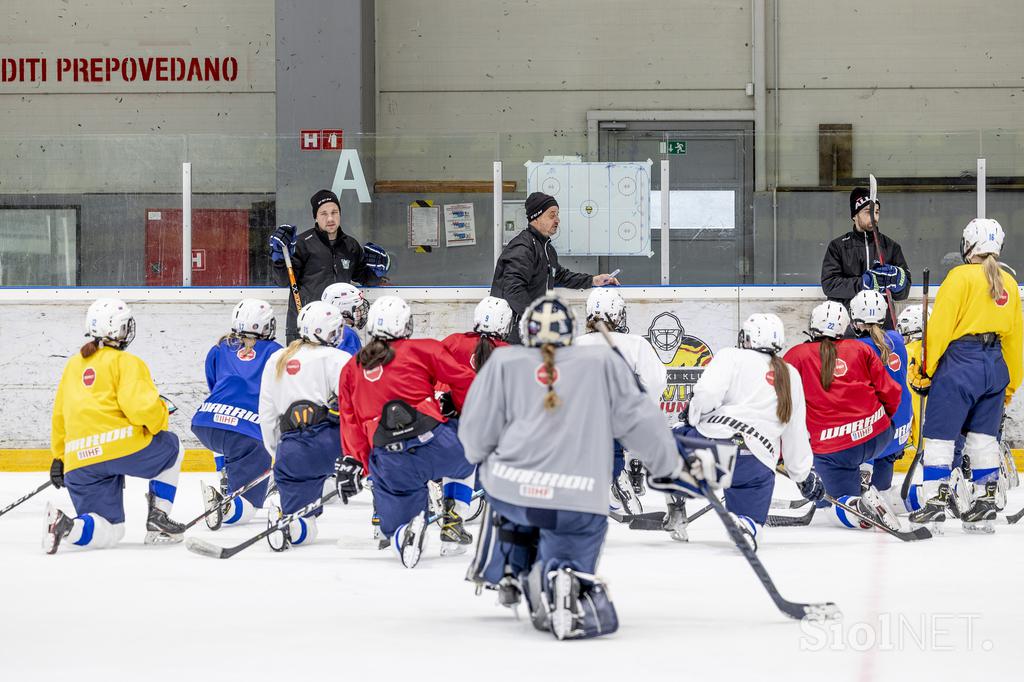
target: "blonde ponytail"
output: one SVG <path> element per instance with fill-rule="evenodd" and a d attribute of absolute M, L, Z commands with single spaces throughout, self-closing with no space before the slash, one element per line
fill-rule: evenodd
<path fill-rule="evenodd" d="M 1002 276 L 1002 271 L 994 254 L 986 254 L 983 258 L 982 262 L 985 274 L 988 280 L 990 289 L 989 290 L 990 295 L 994 301 L 1000 301 L 1006 294 L 1004 283 Z"/>
<path fill-rule="evenodd" d="M 547 376 L 547 391 L 544 401 L 544 408 L 548 411 L 553 411 L 561 404 L 561 400 L 554 391 L 555 375 L 556 370 L 554 364 L 554 360 L 555 346 L 551 344 L 545 344 L 541 346 L 541 352 L 544 366 Z"/>
<path fill-rule="evenodd" d="M 870 334 L 871 338 L 878 350 L 879 356 L 883 363 L 887 365 L 888 356 L 894 349 L 890 344 L 889 340 L 880 324 L 873 323 L 866 325 Z"/>

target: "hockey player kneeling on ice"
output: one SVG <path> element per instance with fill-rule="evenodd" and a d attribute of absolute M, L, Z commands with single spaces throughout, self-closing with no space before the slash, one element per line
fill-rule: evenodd
<path fill-rule="evenodd" d="M 471 368 L 460 363 L 435 339 L 409 339 L 413 331 L 412 312 L 408 304 L 397 296 L 382 296 L 370 306 L 367 328 L 370 341 L 342 371 L 338 394 L 343 404 L 341 427 L 345 452 L 372 472 L 374 502 L 382 533 L 388 537 L 406 567 L 414 568 L 422 555 L 427 531 L 428 481 L 443 479 L 442 555 L 463 554 L 473 539 L 462 524 L 471 498 L 474 467 L 467 461 L 456 433 L 458 422 L 442 415 L 433 389 L 439 381 L 449 384 L 455 409 L 460 410 L 474 375 Z"/>
<path fill-rule="evenodd" d="M 231 330 L 207 354 L 205 368 L 210 395 L 200 406 L 192 419 L 192 431 L 202 444 L 223 458 L 228 491 L 235 491 L 250 483 L 271 467 L 271 457 L 263 443 L 259 420 L 258 403 L 262 375 L 269 358 L 282 347 L 275 341 L 276 323 L 271 305 L 259 299 L 243 299 L 234 308 L 231 319 Z M 219 529 L 222 523 L 228 525 L 245 523 L 263 506 L 269 483 L 265 481 L 225 504 L 222 491 L 203 483 L 202 489 L 205 508 L 209 513 L 205 520 L 211 530 Z"/>
<path fill-rule="evenodd" d="M 280 496 L 280 508 L 269 507 L 268 523 L 273 524 L 282 515 L 292 514 L 322 497 L 325 480 L 335 472 L 336 461 L 342 457 L 337 411 L 337 384 L 342 368 L 351 356 L 335 347 L 344 324 L 340 312 L 328 303 L 316 301 L 303 306 L 297 320 L 299 339 L 270 355 L 262 374 L 259 398 L 259 419 L 263 442 L 267 450 L 275 459 L 273 474 Z M 317 537 L 316 517 L 323 512 L 320 508 L 307 517 L 295 519 L 282 531 L 273 533 L 267 538 L 272 550 L 281 551 L 292 545 L 311 544 Z"/>
<path fill-rule="evenodd" d="M 796 368 L 801 377 L 807 406 L 807 423 L 814 459 L 814 467 L 820 476 L 828 495 L 895 530 L 899 530 L 898 518 L 874 486 L 861 493 L 860 464 L 872 461 L 888 448 L 895 434 L 890 420 L 898 410 L 902 394 L 902 387 L 890 377 L 877 352 L 861 341 L 842 338 L 850 324 L 849 314 L 843 305 L 830 301 L 816 306 L 811 313 L 808 334 L 811 340 L 791 348 L 783 359 Z M 850 517 L 841 508 L 835 507 L 836 519 L 847 528 L 872 528 L 868 525 Z"/>
<path fill-rule="evenodd" d="M 613 288 L 602 287 L 593 289 L 587 299 L 586 308 L 587 317 L 586 332 L 574 341 L 578 346 L 608 345 L 596 328 L 597 322 L 604 322 L 611 331 L 611 335 L 616 346 L 625 358 L 629 367 L 638 378 L 650 400 L 660 409 L 660 401 L 667 385 L 666 369 L 645 337 L 628 334 L 626 305 L 621 295 Z M 614 459 L 610 500 L 611 510 L 628 515 L 644 513 L 639 496 L 643 494 L 644 479 L 643 468 L 638 460 L 631 459 L 627 470 L 624 450 L 617 440 L 614 444 Z"/>
<path fill-rule="evenodd" d="M 739 452 L 733 476 L 725 491 L 725 505 L 756 550 L 758 534 L 766 522 L 774 488 L 775 468 L 781 452 L 787 473 L 807 499 L 817 503 L 825 493 L 821 481 L 812 467 L 812 453 L 806 426 L 806 409 L 803 386 L 799 373 L 778 356 L 785 343 L 782 321 L 773 314 L 753 314 L 742 324 L 738 347 L 721 349 L 705 368 L 693 391 L 686 413 L 687 424 L 675 428 L 681 435 L 703 437 L 737 445 Z M 675 539 L 685 540 L 686 512 L 678 498 L 669 508 L 666 526 Z"/>
<path fill-rule="evenodd" d="M 513 607 L 525 593 L 535 627 L 552 633 L 559 639 L 591 637 L 615 632 L 619 624 L 607 588 L 594 574 L 607 529 L 607 493 L 611 477 L 612 442 L 617 439 L 643 462 L 654 476 L 678 478 L 685 467 L 659 409 L 639 389 L 629 367 L 607 347 L 574 347 L 572 313 L 560 299 L 550 294 L 535 300 L 524 312 L 519 331 L 525 345 L 497 349 L 470 388 L 458 430 L 469 460 L 480 465 L 479 474 L 490 508 L 468 576 L 479 585 L 499 590 L 501 603 Z"/>
<path fill-rule="evenodd" d="M 925 348 L 927 367 L 911 367 L 909 382 L 915 390 L 928 393 L 923 425 L 924 506 L 910 515 L 911 523 L 936 525 L 946 520 L 948 511 L 960 517 L 965 532 L 994 532 L 993 522 L 999 505 L 1000 449 L 997 440 L 1003 410 L 1022 381 L 1022 310 L 1018 287 L 1012 276 L 1001 268 L 997 259 L 1005 238 L 1000 224 L 992 219 L 974 219 L 964 228 L 960 251 L 964 264 L 949 271 L 936 297 L 933 315 L 929 318 Z M 964 455 L 969 457 L 973 474 L 973 496 L 952 467 L 955 437 L 961 433 L 966 434 Z"/>
<path fill-rule="evenodd" d="M 340 311 L 345 322 L 345 326 L 336 346 L 354 356 L 363 346 L 357 331 L 363 329 L 366 323 L 369 304 L 361 290 L 349 283 L 342 282 L 329 285 L 324 291 L 321 300 L 334 306 Z"/>
<path fill-rule="evenodd" d="M 168 431 L 168 406 L 160 396 L 144 361 L 124 350 L 135 338 L 135 321 L 128 306 L 118 299 L 98 299 L 89 307 L 86 317 L 87 343 L 66 364 L 54 402 L 50 445 L 54 456 L 49 477 L 57 489 L 66 485 L 77 515 L 73 518 L 48 503 L 43 549 L 53 555 L 63 543 L 83 548 L 105 548 L 114 546 L 124 535 L 123 483 L 125 475 L 149 479 L 146 544 L 176 543 L 182 540 L 185 526 L 169 519 L 184 453 L 176 435 Z"/>
<path fill-rule="evenodd" d="M 856 338 L 869 346 L 884 364 L 890 376 L 901 388 L 901 396 L 898 408 L 891 418 L 893 438 L 878 457 L 869 464 L 862 465 L 862 469 L 870 467 L 869 485 L 878 491 L 886 501 L 889 509 L 901 511 L 906 508 L 900 495 L 900 486 L 892 486 L 894 462 L 901 456 L 909 441 L 913 412 L 913 394 L 907 387 L 908 354 L 902 337 L 897 331 L 885 331 L 882 325 L 889 309 L 886 300 L 879 292 L 872 290 L 860 291 L 851 301 L 849 308 Z"/>

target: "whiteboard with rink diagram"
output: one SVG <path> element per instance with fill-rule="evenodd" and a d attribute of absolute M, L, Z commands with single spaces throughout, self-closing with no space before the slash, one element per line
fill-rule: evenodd
<path fill-rule="evenodd" d="M 560 226 L 552 242 L 559 255 L 576 256 L 651 256 L 650 215 L 650 176 L 652 160 L 641 162 L 527 162 L 527 194 L 538 191 L 554 196 L 559 204 Z"/>

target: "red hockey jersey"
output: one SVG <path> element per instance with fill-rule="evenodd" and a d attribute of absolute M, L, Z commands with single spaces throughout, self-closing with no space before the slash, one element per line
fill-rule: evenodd
<path fill-rule="evenodd" d="M 471 367 L 475 374 L 478 370 L 474 358 L 475 349 L 481 335 L 476 332 L 469 332 L 465 333 L 453 333 L 441 341 L 442 345 L 446 348 L 457 361 L 467 366 Z M 507 342 L 495 339 L 491 342 L 495 348 L 507 346 Z"/>
<path fill-rule="evenodd" d="M 395 356 L 390 363 L 367 370 L 358 364 L 355 358 L 344 366 L 340 376 L 338 393 L 340 405 L 347 405 L 348 409 L 340 409 L 342 445 L 345 453 L 362 461 L 367 466 L 373 438 L 385 404 L 392 400 L 403 400 L 420 412 L 441 422 L 448 421 L 441 414 L 434 395 L 434 386 L 439 380 L 449 384 L 456 407 L 460 409 L 475 375 L 470 367 L 457 361 L 436 339 L 401 339 L 389 342 Z"/>
<path fill-rule="evenodd" d="M 876 436 L 887 428 L 900 403 L 903 388 L 890 377 L 878 355 L 869 345 L 853 339 L 844 339 L 836 341 L 837 357 L 833 381 L 828 391 L 823 390 L 820 379 L 821 365 L 819 342 L 802 343 L 790 349 L 784 356 L 785 361 L 794 366 L 801 375 L 806 400 L 807 426 L 811 441 L 811 450 L 818 455 L 832 453 L 846 449 Z"/>

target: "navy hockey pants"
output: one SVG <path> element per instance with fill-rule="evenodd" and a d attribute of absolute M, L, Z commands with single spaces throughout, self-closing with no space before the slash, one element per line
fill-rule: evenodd
<path fill-rule="evenodd" d="M 844 450 L 825 454 L 814 454 L 814 467 L 822 480 L 826 493 L 830 496 L 837 499 L 843 496 L 859 496 L 861 491 L 860 484 L 860 464 L 874 460 L 883 453 L 892 440 L 894 433 L 891 424 L 886 430 L 871 438 Z M 828 503 L 819 503 L 819 506 L 828 506 Z M 889 476 L 891 482 L 891 462 Z"/>
<path fill-rule="evenodd" d="M 598 514 L 526 507 L 510 504 L 488 496 L 491 514 L 483 529 L 473 572 L 491 584 L 497 584 L 506 573 L 520 578 L 525 584 L 525 576 L 536 562 L 540 562 L 545 581 L 548 572 L 565 567 L 584 573 L 594 574 L 607 529 L 607 516 Z"/>
<path fill-rule="evenodd" d="M 952 441 L 962 434 L 970 432 L 998 437 L 1006 388 L 1009 382 L 1009 376 L 999 341 L 988 345 L 972 340 L 955 340 L 950 344 L 940 360 L 933 378 L 926 405 L 923 426 L 923 437 L 929 439 Z"/>
<path fill-rule="evenodd" d="M 177 435 L 168 431 L 161 431 L 155 435 L 148 446 L 132 454 L 120 458 L 78 468 L 66 473 L 65 482 L 77 515 L 96 514 L 112 524 L 124 523 L 125 518 L 123 500 L 124 476 L 130 476 L 147 479 L 153 479 L 174 465 L 178 458 L 180 445 Z M 156 496 L 173 502 L 177 488 L 158 481 L 151 481 L 150 490 Z"/>
<path fill-rule="evenodd" d="M 198 426 L 193 426 L 192 431 L 204 446 L 215 452 L 223 455 L 227 474 L 229 491 L 235 491 L 254 480 L 271 466 L 271 457 L 261 441 L 232 430 Z M 241 496 L 247 500 L 255 507 L 262 508 L 269 483 L 265 480 Z"/>
<path fill-rule="evenodd" d="M 293 513 L 322 497 L 324 481 L 335 472 L 335 463 L 341 455 L 340 430 L 337 424 L 330 422 L 322 422 L 310 428 L 288 432 L 284 434 L 277 448 L 274 475 L 280 495 L 283 514 Z M 317 516 L 321 513 L 321 508 L 312 515 Z"/>
<path fill-rule="evenodd" d="M 451 420 L 435 427 L 430 438 L 423 443 L 418 437 L 400 443 L 402 450 L 391 451 L 376 447 L 371 451 L 370 463 L 374 484 L 373 490 L 375 510 L 380 519 L 380 529 L 387 537 L 391 537 L 398 528 L 428 508 L 427 481 L 445 478 L 466 478 L 473 473 L 475 467 L 466 460 L 463 447 L 457 436 L 457 420 Z"/>

